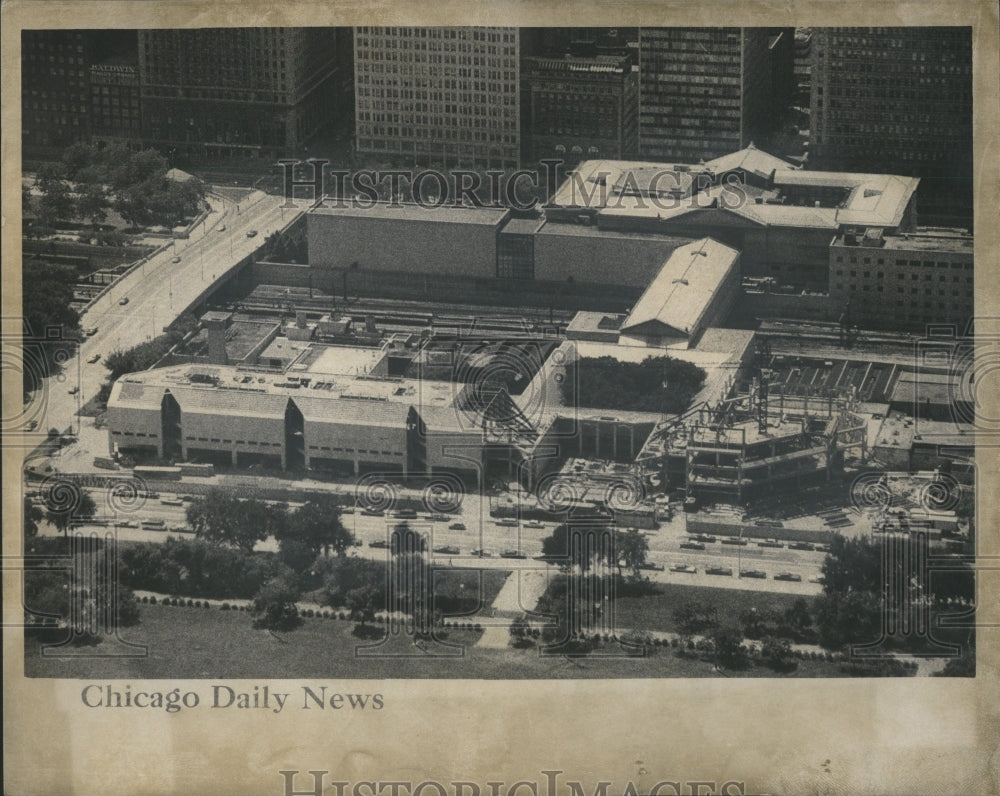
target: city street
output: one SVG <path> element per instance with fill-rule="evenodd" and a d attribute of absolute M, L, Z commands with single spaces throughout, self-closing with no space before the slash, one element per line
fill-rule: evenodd
<path fill-rule="evenodd" d="M 269 234 L 292 222 L 305 208 L 282 208 L 283 198 L 255 191 L 239 204 L 215 195 L 208 199 L 213 211 L 193 231 L 189 239 L 173 239 L 172 244 L 113 284 L 81 317 L 80 326 L 83 330 L 97 329 L 92 335 L 84 337 L 76 356 L 65 363 L 63 373 L 45 380 L 44 393 L 45 407 L 37 431 L 78 429 L 76 413 L 99 389 L 107 373 L 101 362 L 89 363 L 89 359 L 99 354 L 102 359 L 116 350 L 125 350 L 155 337 L 214 284 L 224 279 L 235 265 L 261 245 Z M 250 230 L 257 230 L 255 237 L 246 237 Z"/>

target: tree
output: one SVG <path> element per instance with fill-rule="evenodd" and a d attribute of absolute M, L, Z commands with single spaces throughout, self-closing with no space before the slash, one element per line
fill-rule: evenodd
<path fill-rule="evenodd" d="M 95 229 L 107 218 L 107 211 L 110 205 L 102 185 L 87 185 L 79 196 L 77 203 L 77 213 L 79 217 L 89 220 Z"/>
<path fill-rule="evenodd" d="M 45 519 L 65 535 L 69 529 L 83 520 L 95 516 L 97 508 L 95 502 L 89 493 L 73 484 L 68 484 L 66 488 L 72 490 L 70 505 L 64 506 L 59 502 L 60 490 L 58 486 L 46 495 L 46 506 Z"/>
<path fill-rule="evenodd" d="M 366 584 L 350 590 L 346 596 L 346 604 L 351 613 L 351 618 L 357 621 L 363 626 L 367 623 L 375 620 L 377 610 L 382 606 L 384 598 L 384 591 L 374 584 Z"/>
<path fill-rule="evenodd" d="M 293 537 L 314 552 L 314 556 L 322 550 L 327 556 L 332 548 L 339 555 L 344 555 L 353 542 L 353 536 L 344 526 L 340 517 L 340 505 L 330 496 L 323 495 L 313 498 L 301 506 L 290 516 L 285 538 Z"/>
<path fill-rule="evenodd" d="M 281 533 L 284 516 L 284 511 L 254 499 L 239 499 L 220 489 L 212 489 L 202 498 L 197 499 L 188 506 L 186 512 L 187 521 L 198 536 L 214 543 L 235 546 L 250 552 L 258 542 L 277 532 Z"/>
<path fill-rule="evenodd" d="M 282 579 L 271 579 L 264 584 L 252 601 L 251 612 L 253 627 L 272 630 L 291 630 L 298 626 L 301 622 L 296 602 L 299 596 L 297 590 L 289 583 Z"/>
<path fill-rule="evenodd" d="M 38 525 L 45 517 L 44 513 L 29 497 L 25 496 L 23 500 L 23 525 L 25 537 L 32 537 L 37 535 L 38 531 Z"/>
<path fill-rule="evenodd" d="M 614 536 L 615 542 L 614 546 L 618 560 L 614 563 L 619 566 L 619 576 L 622 561 L 631 572 L 633 578 L 637 580 L 640 576 L 640 568 L 646 561 L 646 556 L 649 546 L 647 537 L 634 528 L 624 532 L 617 529 Z"/>
<path fill-rule="evenodd" d="M 761 653 L 762 661 L 776 672 L 787 672 L 796 667 L 791 658 L 791 646 L 787 640 L 769 636 L 762 641 Z"/>
<path fill-rule="evenodd" d="M 46 165 L 40 169 L 36 177 L 36 187 L 41 194 L 38 204 L 38 214 L 44 225 L 51 227 L 58 221 L 68 221 L 74 216 L 75 205 L 69 185 L 64 179 L 65 175 L 62 169 L 55 165 L 51 166 Z"/>
<path fill-rule="evenodd" d="M 368 587 L 374 587 L 380 596 L 380 604 L 384 604 L 387 573 L 384 563 L 361 558 L 338 557 L 331 559 L 324 559 L 316 563 L 316 568 L 321 571 L 326 567 L 326 574 L 322 589 L 323 596 L 322 603 L 338 609 L 346 606 L 348 597 L 353 591 Z"/>
<path fill-rule="evenodd" d="M 717 630 L 712 636 L 716 662 L 719 667 L 737 670 L 746 668 L 749 661 L 746 648 L 742 645 L 743 637 L 739 631 L 731 627 L 724 627 Z"/>

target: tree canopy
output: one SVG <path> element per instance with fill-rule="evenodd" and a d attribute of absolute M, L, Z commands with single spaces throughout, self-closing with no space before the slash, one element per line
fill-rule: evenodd
<path fill-rule="evenodd" d="M 674 414 L 684 411 L 704 384 L 706 372 L 696 365 L 666 356 L 648 357 L 641 363 L 622 362 L 609 356 L 594 358 L 584 357 L 567 367 L 566 378 L 559 384 L 564 405 L 617 410 L 640 411 Z"/>

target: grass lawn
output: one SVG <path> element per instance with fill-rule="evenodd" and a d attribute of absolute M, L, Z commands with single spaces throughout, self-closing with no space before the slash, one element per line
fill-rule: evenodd
<path fill-rule="evenodd" d="M 621 628 L 652 630 L 668 632 L 681 632 L 677 626 L 673 614 L 677 607 L 689 602 L 701 606 L 715 608 L 720 626 L 729 627 L 738 627 L 740 614 L 755 607 L 760 614 L 782 613 L 793 605 L 800 596 L 792 595 L 710 587 L 700 587 L 675 584 L 657 584 L 659 593 L 638 597 L 619 597 L 615 602 L 615 624 Z M 812 598 L 805 598 L 809 604 Z"/>
<path fill-rule="evenodd" d="M 578 658 L 539 655 L 538 649 L 486 648 L 475 646 L 481 635 L 479 631 L 443 630 L 441 643 L 422 642 L 419 649 L 406 636 L 394 636 L 367 656 L 360 646 L 378 643 L 361 641 L 352 635 L 353 622 L 317 618 L 305 619 L 299 628 L 286 634 L 253 629 L 247 612 L 141 605 L 141 624 L 121 631 L 123 639 L 148 646 L 144 657 L 115 657 L 123 648 L 109 639 L 94 647 L 83 647 L 65 657 L 41 657 L 37 640 L 28 639 L 25 650 L 26 676 L 87 679 L 150 678 L 360 678 L 383 679 L 426 678 L 519 679 L 576 678 L 745 677 L 777 676 L 768 669 L 757 666 L 743 672 L 717 673 L 709 661 L 677 657 L 671 649 L 657 649 L 646 658 L 593 656 Z M 844 677 L 836 663 L 802 662 L 788 677 Z"/>

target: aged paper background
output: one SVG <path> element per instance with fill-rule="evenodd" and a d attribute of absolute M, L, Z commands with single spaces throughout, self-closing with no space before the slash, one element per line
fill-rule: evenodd
<path fill-rule="evenodd" d="M 19 630 L 4 633 L 4 720 L 5 792 L 13 794 L 282 794 L 280 769 L 329 770 L 327 780 L 504 781 L 503 793 L 521 778 L 537 783 L 544 794 L 544 770 L 556 769 L 592 788 L 600 780 L 612 781 L 611 795 L 632 781 L 639 793 L 662 780 L 744 781 L 746 793 L 1000 794 L 1000 704 L 997 660 L 1000 649 L 1000 571 L 979 571 L 979 675 L 974 679 L 799 680 L 411 681 L 354 682 L 350 690 L 383 692 L 386 709 L 350 716 L 335 712 L 187 711 L 89 710 L 80 705 L 80 681 L 24 680 Z M 669 2 L 339 2 L 22 2 L 3 4 L 3 333 L 19 335 L 20 249 L 20 75 L 19 44 L 22 27 L 153 27 L 335 25 L 625 25 L 972 25 L 974 30 L 977 334 L 1000 334 L 1000 231 L 998 227 L 1000 136 L 997 4 L 990 2 Z M 981 564 L 998 568 L 1000 552 L 997 448 L 977 450 Z M 8 557 L 20 554 L 19 449 L 4 444 L 3 554 Z M 21 599 L 4 579 L 5 618 L 17 622 Z M 1000 396 L 993 395 L 982 416 L 1000 418 Z M 4 390 L 4 402 L 20 400 L 17 387 Z M 205 693 L 208 680 L 190 683 Z M 163 681 L 165 689 L 185 684 Z"/>

